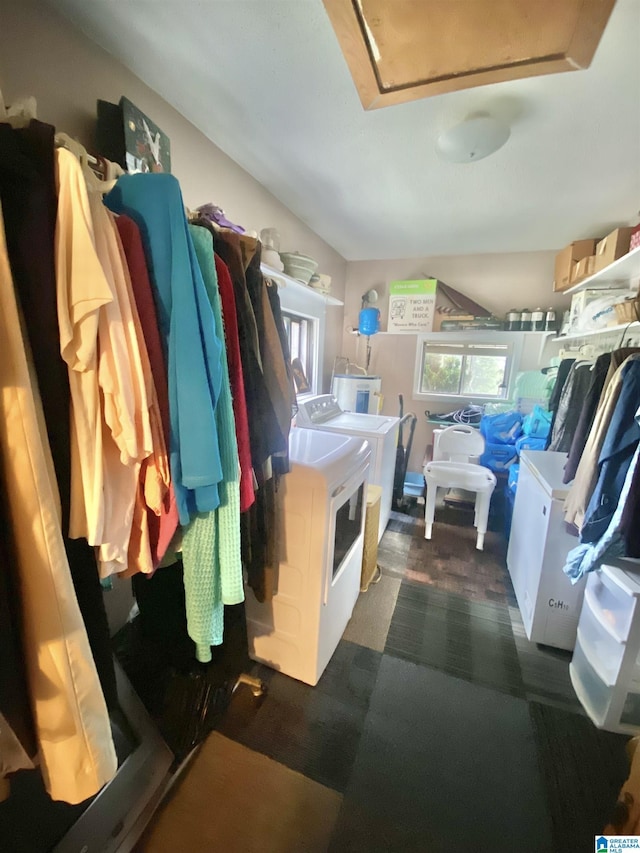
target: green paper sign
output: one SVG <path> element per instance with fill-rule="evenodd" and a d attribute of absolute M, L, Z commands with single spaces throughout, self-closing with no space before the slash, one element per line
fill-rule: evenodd
<path fill-rule="evenodd" d="M 389 283 L 389 309 L 387 329 L 390 332 L 427 332 L 432 330 L 436 299 L 437 279 L 426 279 L 422 280 L 396 281 Z"/>

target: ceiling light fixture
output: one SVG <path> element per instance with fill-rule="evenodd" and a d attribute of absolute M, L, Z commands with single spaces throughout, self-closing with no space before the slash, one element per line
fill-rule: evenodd
<path fill-rule="evenodd" d="M 436 143 L 436 149 L 440 157 L 448 161 L 458 163 L 470 163 L 484 158 L 494 153 L 506 143 L 510 135 L 510 128 L 505 124 L 497 119 L 487 115 L 480 115 L 476 114 L 440 134 Z"/>

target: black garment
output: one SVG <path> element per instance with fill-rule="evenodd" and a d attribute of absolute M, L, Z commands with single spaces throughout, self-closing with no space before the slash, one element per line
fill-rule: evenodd
<path fill-rule="evenodd" d="M 197 224 L 207 227 L 214 234 L 214 250 L 227 265 L 234 285 L 240 350 L 245 387 L 252 462 L 257 475 L 272 453 L 285 449 L 278 438 L 279 431 L 276 418 L 265 383 L 262 368 L 256 320 L 247 288 L 244 265 L 239 236 L 233 232 L 222 232 L 215 230 L 207 220 L 198 220 Z"/>
<path fill-rule="evenodd" d="M 45 421 L 60 493 L 62 512 L 62 531 L 75 590 L 107 704 L 110 709 L 117 707 L 116 685 L 107 619 L 94 552 L 85 540 L 71 540 L 67 538 L 70 504 L 70 396 L 67 367 L 60 354 L 60 341 L 57 314 L 54 246 L 57 206 L 54 136 L 55 128 L 34 120 L 26 128 L 16 129 L 0 123 L 0 201 L 3 211 L 8 253 L 17 295 L 23 314 L 43 406 Z"/>
<path fill-rule="evenodd" d="M 621 520 L 620 528 L 625 540 L 626 545 L 625 550 L 625 555 L 634 558 L 640 558 L 640 465 L 636 465 Z"/>
<path fill-rule="evenodd" d="M 611 353 L 605 353 L 596 359 L 591 372 L 591 380 L 585 396 L 577 425 L 572 440 L 567 461 L 564 468 L 563 483 L 569 483 L 574 479 L 598 406 L 611 360 Z"/>
<path fill-rule="evenodd" d="M 546 449 L 550 445 L 559 404 L 564 386 L 570 371 L 576 359 L 563 359 L 560 363 L 550 398 L 549 403 L 549 409 L 552 413 L 552 419 L 549 434 L 546 445 Z"/>
<path fill-rule="evenodd" d="M 587 361 L 578 361 L 573 364 L 564 386 L 556 414 L 548 450 L 562 452 L 569 452 L 580 416 L 584 399 L 591 380 L 591 369 L 594 363 Z"/>

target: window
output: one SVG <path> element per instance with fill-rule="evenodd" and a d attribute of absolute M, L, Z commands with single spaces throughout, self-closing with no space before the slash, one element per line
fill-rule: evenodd
<path fill-rule="evenodd" d="M 317 320 L 287 311 L 282 312 L 284 326 L 289 344 L 292 368 L 297 394 L 313 393 L 315 386 L 316 359 L 317 355 Z"/>
<path fill-rule="evenodd" d="M 515 378 L 519 349 L 513 335 L 508 333 L 508 339 L 497 333 L 487 336 L 478 333 L 478 337 L 463 337 L 457 334 L 440 333 L 418 337 L 414 394 L 418 398 L 463 398 L 467 400 L 495 400 L 508 399 L 512 378 Z"/>

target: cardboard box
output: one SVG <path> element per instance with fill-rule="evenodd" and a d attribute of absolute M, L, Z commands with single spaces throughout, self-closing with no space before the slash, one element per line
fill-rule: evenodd
<path fill-rule="evenodd" d="M 571 284 L 577 283 L 590 276 L 595 272 L 596 256 L 591 254 L 590 256 L 583 258 L 573 265 L 571 280 Z"/>
<path fill-rule="evenodd" d="M 596 258 L 596 272 L 601 270 L 608 266 L 616 260 L 626 254 L 629 250 L 631 236 L 634 229 L 630 227 L 616 229 L 604 238 L 597 244 L 595 252 Z"/>
<path fill-rule="evenodd" d="M 566 290 L 571 284 L 571 278 L 574 264 L 584 258 L 595 254 L 596 239 L 585 240 L 575 241 L 556 255 L 554 280 L 553 287 L 554 292 L 560 292 Z"/>
<path fill-rule="evenodd" d="M 640 225 L 636 225 L 632 232 L 630 241 L 629 250 L 630 251 L 640 246 Z"/>

